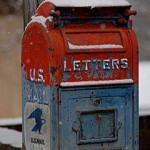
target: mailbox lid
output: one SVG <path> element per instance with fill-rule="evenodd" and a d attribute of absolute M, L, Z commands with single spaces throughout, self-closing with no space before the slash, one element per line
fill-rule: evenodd
<path fill-rule="evenodd" d="M 84 82 L 88 81 L 92 83 L 91 81 L 109 81 L 111 85 L 113 81 L 116 85 L 116 83 L 133 83 L 133 73 L 132 75 L 133 64 L 132 60 L 133 58 L 133 48 L 131 43 L 131 39 L 128 28 L 117 28 L 111 24 L 107 23 L 101 23 L 96 25 L 88 25 L 90 24 L 79 25 L 74 29 L 73 26 L 67 27 L 61 30 L 63 36 L 65 48 L 65 55 L 62 63 L 64 64 L 63 69 L 63 73 L 62 86 L 67 86 L 72 83 L 73 86 L 75 82 Z M 106 28 L 101 29 L 100 26 L 104 26 Z"/>
<path fill-rule="evenodd" d="M 110 53 L 111 51 L 113 52 L 117 50 L 118 52 L 120 51 L 124 51 L 126 46 L 125 45 L 124 41 L 123 41 L 121 32 L 117 31 L 99 31 L 95 32 L 90 31 L 86 32 L 78 31 L 80 32 L 66 32 L 67 46 L 67 52 L 96 52 L 96 51 L 100 52 L 104 51 L 105 52 L 109 51 Z"/>

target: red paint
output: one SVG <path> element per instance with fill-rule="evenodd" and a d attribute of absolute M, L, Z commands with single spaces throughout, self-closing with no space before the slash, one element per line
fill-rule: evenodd
<path fill-rule="evenodd" d="M 49 85 L 60 84 L 60 82 L 68 82 L 91 81 L 110 80 L 133 79 L 137 84 L 138 80 L 138 72 L 137 68 L 138 62 L 138 49 L 136 37 L 133 30 L 125 27 L 119 28 L 115 26 L 110 23 L 102 23 L 94 25 L 90 23 L 78 24 L 79 25 L 73 24 L 67 25 L 62 28 L 51 28 L 49 27 L 45 28 L 40 24 L 35 22 L 30 24 L 27 28 L 24 34 L 22 44 L 22 63 L 25 71 L 27 75 L 26 78 L 30 80 L 30 69 L 43 69 L 43 75 L 45 80 L 44 84 Z M 81 63 L 77 64 L 81 69 L 82 61 L 85 60 L 91 60 L 95 58 L 100 60 L 115 59 L 119 59 L 119 70 L 114 67 L 110 76 L 103 78 L 102 73 L 104 76 L 108 73 L 108 69 L 103 71 L 100 67 L 98 71 L 101 72 L 97 78 L 93 75 L 94 71 L 88 65 L 88 71 L 84 69 L 80 71 L 73 71 L 72 66 L 72 60 L 77 60 Z M 115 44 L 122 45 L 124 48 L 93 49 L 81 50 L 70 50 L 68 46 L 68 41 L 75 45 L 88 45 L 111 44 Z M 46 2 L 38 8 L 37 13 L 38 16 L 43 15 L 41 16 L 48 17 L 51 10 L 54 10 L 54 6 L 50 3 Z M 67 68 L 72 70 L 68 72 L 64 72 L 71 78 L 63 79 L 64 71 L 64 58 L 67 62 Z M 124 69 L 120 67 L 120 61 L 125 58 L 128 59 L 128 68 Z"/>
<path fill-rule="evenodd" d="M 49 66 L 50 57 L 49 50 L 49 38 L 44 27 L 43 28 L 40 24 L 34 23 L 32 23 L 27 29 L 25 32 L 22 42 L 22 62 L 24 69 L 26 73 L 26 76 L 29 80 L 30 78 L 30 69 L 36 69 L 36 73 L 41 67 L 43 69 L 44 73 L 45 84 L 49 84 L 50 83 Z M 36 78 L 38 78 L 37 73 L 36 74 Z"/>
<path fill-rule="evenodd" d="M 53 4 L 49 2 L 46 2 L 41 5 L 40 6 L 37 10 L 35 14 L 37 14 L 34 16 L 42 16 L 46 18 L 49 17 L 51 11 L 55 9 L 54 5 Z"/>
<path fill-rule="evenodd" d="M 137 11 L 135 10 L 131 10 L 127 9 L 124 11 L 124 15 L 127 16 L 136 15 L 137 13 Z"/>

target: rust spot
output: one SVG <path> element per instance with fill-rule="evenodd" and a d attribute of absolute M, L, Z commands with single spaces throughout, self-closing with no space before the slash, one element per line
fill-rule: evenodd
<path fill-rule="evenodd" d="M 48 49 L 50 51 L 54 51 L 54 49 L 51 45 Z"/>
<path fill-rule="evenodd" d="M 96 117 L 95 117 L 97 121 L 100 121 L 101 120 L 101 116 L 100 118 L 99 114 L 96 114 Z"/>
<path fill-rule="evenodd" d="M 57 67 L 55 68 L 56 67 L 51 67 L 50 72 L 54 75 L 57 69 Z"/>

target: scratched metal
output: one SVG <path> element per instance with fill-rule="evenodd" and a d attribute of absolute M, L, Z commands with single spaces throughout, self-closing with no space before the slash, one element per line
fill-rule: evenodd
<path fill-rule="evenodd" d="M 44 84 L 36 84 L 32 81 L 27 80 L 23 77 L 25 77 L 24 73 L 24 68 L 22 68 L 22 88 L 23 94 L 22 92 L 23 103 L 22 101 L 23 109 L 22 111 L 23 115 L 23 143 L 27 149 L 25 150 L 37 150 L 46 149 L 44 150 L 56 149 L 58 141 L 58 134 L 57 136 L 58 128 L 58 123 L 57 118 L 58 114 L 58 109 L 56 92 L 56 88 L 48 86 L 44 86 Z M 38 117 L 30 117 L 30 115 L 37 109 L 41 109 L 42 113 L 40 118 L 38 118 L 39 114 L 37 111 L 36 116 Z M 35 125 L 39 126 L 40 131 L 42 132 L 39 132 L 38 128 L 33 128 L 37 126 Z M 54 144 L 50 144 L 50 140 L 52 143 Z M 40 129 L 40 124 L 41 124 L 41 128 Z M 41 119 L 41 123 L 40 122 Z"/>
<path fill-rule="evenodd" d="M 138 69 L 138 47 L 136 37 L 129 16 L 135 13 L 128 7 L 116 8 L 66 8 L 56 7 L 48 1 L 38 7 L 36 14 L 32 19 L 25 31 L 22 42 L 22 71 L 23 119 L 23 141 L 24 149 L 29 150 L 110 150 L 138 150 Z M 97 84 L 91 84 L 91 82 Z"/>
<path fill-rule="evenodd" d="M 83 149 L 90 150 L 95 149 L 97 150 L 102 148 L 106 149 L 110 147 L 116 147 L 124 149 L 130 150 L 137 149 L 137 143 L 135 146 L 135 141 L 136 143 L 138 138 L 134 137 L 138 128 L 137 126 L 137 122 L 134 122 L 134 119 L 137 118 L 137 108 L 134 107 L 138 101 L 135 101 L 136 97 L 133 97 L 134 90 L 136 90 L 136 87 L 131 85 L 122 86 L 93 87 L 74 88 L 68 89 L 70 88 L 60 89 L 61 106 L 60 104 L 60 120 L 61 124 L 60 131 L 61 131 L 60 136 L 61 149 L 67 149 L 67 150 L 71 149 L 78 150 Z M 135 127 L 133 130 L 133 125 Z"/>

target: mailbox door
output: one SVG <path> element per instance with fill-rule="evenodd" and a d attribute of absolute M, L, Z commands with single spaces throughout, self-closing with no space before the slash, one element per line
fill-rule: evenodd
<path fill-rule="evenodd" d="M 60 106 L 60 118 L 59 122 L 60 126 L 60 149 L 63 150 L 101 150 L 99 149 L 106 150 L 129 150 L 134 149 L 133 145 L 134 138 L 132 129 L 133 121 L 134 104 L 133 103 L 133 90 L 132 86 L 120 86 L 116 87 L 110 86 L 112 87 L 106 87 L 72 88 L 64 88 L 60 89 L 60 97 L 61 101 Z"/>

